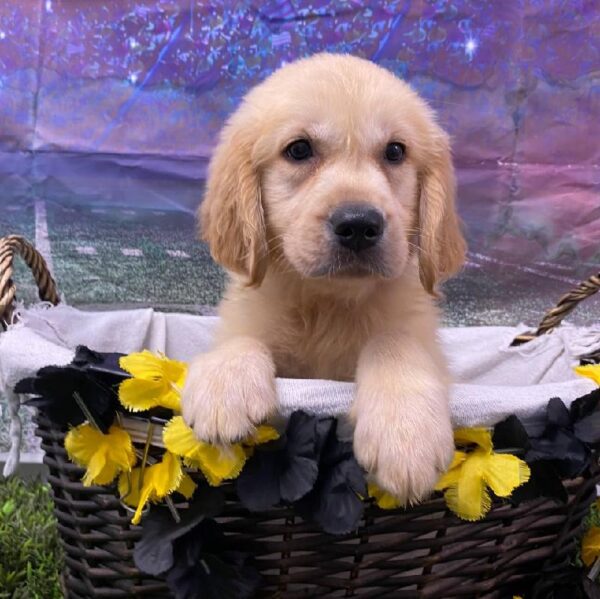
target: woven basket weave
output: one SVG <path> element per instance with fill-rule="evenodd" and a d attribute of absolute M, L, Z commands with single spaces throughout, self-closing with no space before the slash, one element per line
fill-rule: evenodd
<path fill-rule="evenodd" d="M 554 577 L 570 565 L 583 519 L 596 495 L 596 484 L 600 482 L 600 469 L 596 463 L 584 478 L 562 481 L 570 497 L 565 505 L 544 498 L 515 506 L 498 501 L 483 520 L 472 523 L 461 521 L 447 510 L 443 498 L 437 497 L 410 509 L 382 510 L 367 502 L 361 526 L 349 535 L 331 536 L 297 516 L 292 508 L 282 507 L 258 514 L 248 512 L 239 504 L 232 485 L 225 486 L 228 499 L 223 513 L 218 518 L 232 546 L 253 554 L 264 581 L 259 597 L 350 597 L 437 598 L 468 597 L 503 598 L 528 591 L 541 598 L 548 596 Z M 164 582 L 140 573 L 133 564 L 133 546 L 141 535 L 141 528 L 130 525 L 131 513 L 122 506 L 115 488 L 82 486 L 83 470 L 69 461 L 64 448 L 64 430 L 59 430 L 40 414 L 36 419 L 54 498 L 56 517 L 65 552 L 64 591 L 72 599 L 88 597 L 125 598 L 142 596 L 155 598 L 170 597 Z M 0 311 L 11 316 L 15 294 L 11 279 L 13 257 L 20 253 L 33 269 L 43 300 L 58 303 L 55 285 L 40 255 L 22 238 L 14 236 L 0 239 Z M 578 302 L 600 289 L 600 276 L 594 276 L 560 300 L 558 307 L 549 312 L 536 331 L 520 337 L 514 342 L 523 343 L 555 327 Z"/>

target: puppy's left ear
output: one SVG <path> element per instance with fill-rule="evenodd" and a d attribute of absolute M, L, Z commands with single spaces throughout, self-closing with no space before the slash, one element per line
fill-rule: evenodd
<path fill-rule="evenodd" d="M 436 127 L 434 150 L 428 157 L 428 162 L 422 175 L 419 202 L 419 270 L 421 282 L 428 293 L 435 295 L 437 285 L 457 272 L 463 264 L 465 259 L 466 247 L 455 205 L 456 184 L 448 136 L 440 129 Z"/>

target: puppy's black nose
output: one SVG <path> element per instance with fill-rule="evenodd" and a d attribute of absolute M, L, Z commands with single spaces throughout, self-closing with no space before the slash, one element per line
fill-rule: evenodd
<path fill-rule="evenodd" d="M 349 204 L 338 207 L 330 217 L 329 221 L 336 239 L 339 244 L 356 252 L 366 249 L 375 245 L 382 236 L 384 225 L 383 215 L 376 209 L 366 204 Z"/>

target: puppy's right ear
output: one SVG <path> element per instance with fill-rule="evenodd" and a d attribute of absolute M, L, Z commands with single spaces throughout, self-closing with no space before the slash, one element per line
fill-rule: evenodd
<path fill-rule="evenodd" d="M 253 140 L 247 131 L 231 123 L 226 126 L 210 163 L 205 196 L 199 209 L 200 229 L 202 238 L 209 244 L 211 254 L 215 261 L 230 271 L 246 276 L 250 286 L 260 285 L 266 271 L 267 253 L 266 225 L 261 200 L 261 191 L 259 174 L 252 161 Z"/>

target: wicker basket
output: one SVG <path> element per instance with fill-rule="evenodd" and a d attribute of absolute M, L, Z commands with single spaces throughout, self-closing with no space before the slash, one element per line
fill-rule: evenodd
<path fill-rule="evenodd" d="M 368 502 L 360 528 L 349 535 L 331 536 L 296 516 L 292 508 L 283 507 L 259 514 L 247 512 L 240 504 L 231 485 L 226 486 L 227 500 L 224 512 L 217 518 L 227 535 L 228 543 L 253 554 L 264 581 L 260 597 L 424 597 L 446 599 L 453 597 L 506 598 L 515 593 L 531 593 L 526 596 L 547 597 L 557 575 L 568 568 L 577 545 L 581 524 L 595 496 L 600 473 L 597 462 L 583 478 L 563 481 L 569 498 L 564 505 L 543 498 L 515 506 L 498 501 L 484 520 L 472 523 L 461 521 L 448 511 L 440 496 L 412 508 L 383 511 Z M 37 423 L 53 493 L 57 521 L 65 552 L 64 589 L 69 598 L 97 597 L 120 598 L 144 596 L 154 598 L 170 596 L 163 581 L 146 576 L 135 568 L 132 557 L 134 544 L 141 536 L 141 528 L 130 525 L 131 513 L 122 506 L 116 491 L 101 487 L 84 487 L 80 481 L 84 471 L 69 461 L 63 446 L 65 433 L 39 414 Z M 20 253 L 34 272 L 43 300 L 58 303 L 55 286 L 42 258 L 23 238 L 12 236 L 0 240 L 0 314 L 11 316 L 14 299 L 14 285 L 11 280 L 13 256 Z M 536 331 L 516 339 L 522 343 L 553 328 L 579 301 L 600 289 L 600 276 L 594 276 L 561 299 L 557 308 L 550 311 Z"/>

